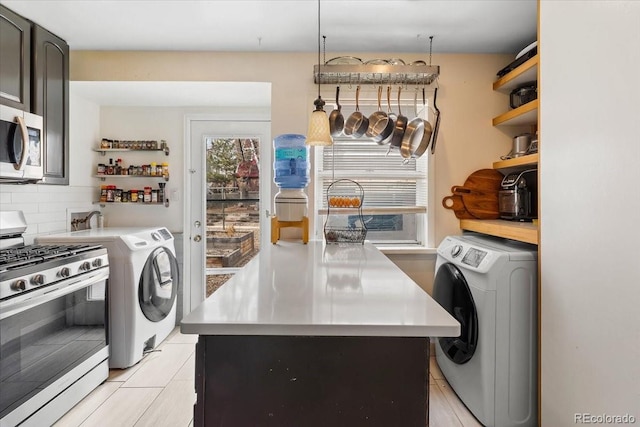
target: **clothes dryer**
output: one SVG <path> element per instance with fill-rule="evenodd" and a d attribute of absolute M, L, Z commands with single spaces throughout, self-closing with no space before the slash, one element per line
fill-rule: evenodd
<path fill-rule="evenodd" d="M 36 239 L 36 243 L 70 243 L 89 242 L 102 245 L 107 248 L 110 267 L 110 275 L 107 289 L 109 310 L 109 343 L 110 347 L 109 368 L 127 368 L 141 360 L 146 353 L 157 347 L 172 331 L 176 323 L 176 301 L 179 282 L 179 272 L 172 234 L 165 228 L 101 228 L 42 236 Z"/>
<path fill-rule="evenodd" d="M 436 344 L 436 360 L 443 374 L 456 394 L 482 424 L 489 427 L 537 426 L 537 247 L 523 243 L 476 234 L 469 233 L 461 236 L 447 236 L 438 247 L 433 296 L 461 325 L 461 336 L 439 338 Z"/>

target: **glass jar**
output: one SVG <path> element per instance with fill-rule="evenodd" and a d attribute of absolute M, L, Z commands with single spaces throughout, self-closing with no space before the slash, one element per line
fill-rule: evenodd
<path fill-rule="evenodd" d="M 114 202 L 115 198 L 115 189 L 116 191 L 115 185 L 108 185 L 106 191 L 106 202 Z"/>
<path fill-rule="evenodd" d="M 131 190 L 130 191 L 130 198 L 131 202 L 138 202 L 138 190 L 134 189 L 133 189 Z"/>
<path fill-rule="evenodd" d="M 152 194 L 152 190 L 150 186 L 146 186 L 148 187 L 144 187 L 144 202 L 147 203 L 151 203 Z"/>

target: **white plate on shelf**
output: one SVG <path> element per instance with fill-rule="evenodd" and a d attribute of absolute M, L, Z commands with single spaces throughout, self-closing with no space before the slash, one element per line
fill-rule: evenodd
<path fill-rule="evenodd" d="M 522 50 L 517 54 L 515 59 L 517 59 L 519 58 L 535 47 L 537 46 L 537 41 L 535 41 L 529 45 Z"/>

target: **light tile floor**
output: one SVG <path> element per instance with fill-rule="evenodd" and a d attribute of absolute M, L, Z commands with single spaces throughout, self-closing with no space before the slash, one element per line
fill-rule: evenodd
<path fill-rule="evenodd" d="M 195 369 L 194 353 L 197 335 L 182 335 L 177 327 L 158 348 L 133 367 L 123 370 L 116 369 L 111 371 L 108 379 L 57 422 L 54 427 L 127 427 L 131 426 L 176 427 L 191 427 L 193 407 L 196 398 L 193 385 Z M 477 427 L 481 425 L 461 402 L 449 386 L 438 367 L 433 356 L 430 360 L 430 425 L 436 427 Z"/>

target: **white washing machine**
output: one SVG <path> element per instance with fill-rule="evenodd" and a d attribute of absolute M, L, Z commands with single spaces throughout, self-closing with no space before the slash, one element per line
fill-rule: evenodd
<path fill-rule="evenodd" d="M 101 228 L 36 237 L 36 243 L 89 243 L 100 244 L 107 248 L 110 266 L 110 274 L 107 288 L 109 308 L 109 343 L 110 347 L 109 368 L 127 368 L 141 360 L 145 353 L 152 350 L 164 340 L 175 327 L 176 319 L 176 300 L 179 283 L 179 274 L 172 234 L 165 228 Z"/>
<path fill-rule="evenodd" d="M 443 374 L 460 399 L 483 425 L 492 427 L 537 426 L 537 247 L 523 243 L 476 234 L 470 233 L 460 236 L 447 236 L 438 247 L 433 296 L 461 325 L 461 336 L 440 338 L 436 344 L 436 360 Z"/>

